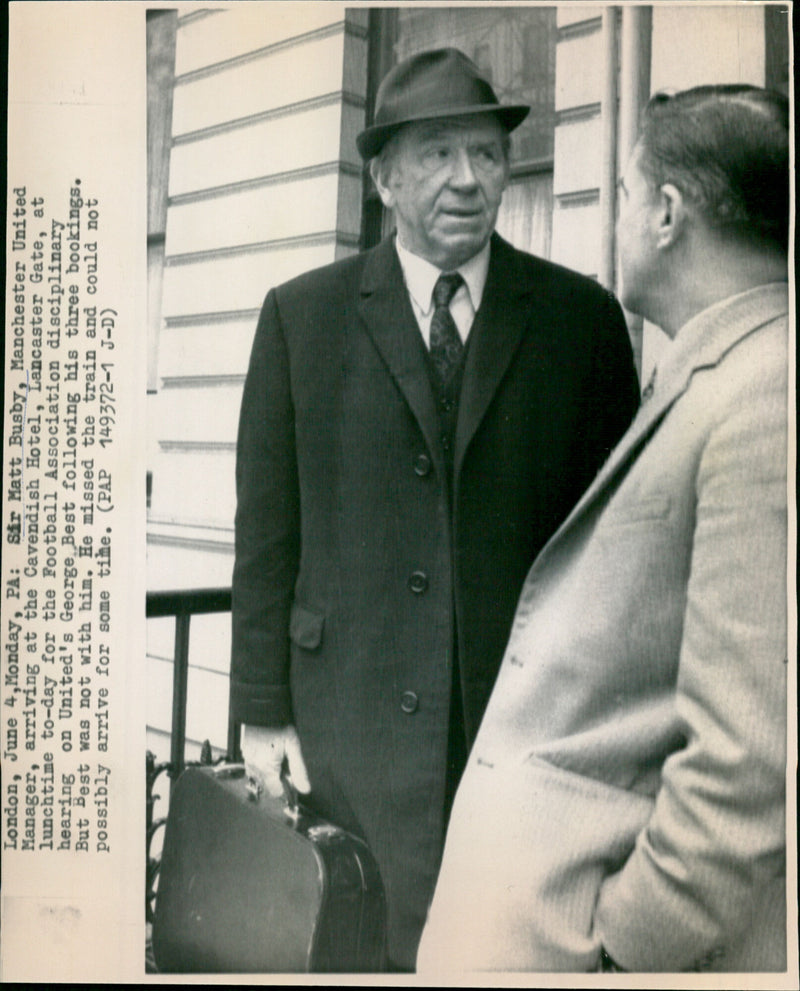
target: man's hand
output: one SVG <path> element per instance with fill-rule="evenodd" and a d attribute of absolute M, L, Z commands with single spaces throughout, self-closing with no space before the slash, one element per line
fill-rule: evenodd
<path fill-rule="evenodd" d="M 289 777 L 298 792 L 308 793 L 311 788 L 301 751 L 300 742 L 295 727 L 291 725 L 280 728 L 271 728 L 248 725 L 241 725 L 241 747 L 243 758 L 250 772 L 260 779 L 269 794 L 276 797 L 283 794 L 283 786 L 281 782 L 281 772 L 285 760 Z"/>

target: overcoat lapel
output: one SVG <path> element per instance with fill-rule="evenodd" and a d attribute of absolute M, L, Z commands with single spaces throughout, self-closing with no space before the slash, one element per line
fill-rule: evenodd
<path fill-rule="evenodd" d="M 522 304 L 521 298 L 533 291 L 528 280 L 517 277 L 515 251 L 495 233 L 492 238 L 489 269 L 482 302 L 471 330 L 460 400 L 455 446 L 455 463 L 456 479 L 467 449 L 516 351 L 525 328 L 531 319 L 532 309 Z"/>
<path fill-rule="evenodd" d="M 408 296 L 399 262 L 393 244 L 390 238 L 383 241 L 370 256 L 363 271 L 360 290 L 359 313 L 384 361 L 417 420 L 441 477 L 445 477 L 445 470 L 438 418 L 423 351 L 424 346 Z"/>

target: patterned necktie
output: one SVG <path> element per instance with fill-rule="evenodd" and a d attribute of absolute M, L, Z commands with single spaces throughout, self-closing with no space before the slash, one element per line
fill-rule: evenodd
<path fill-rule="evenodd" d="M 434 310 L 430 327 L 430 355 L 438 376 L 442 383 L 446 382 L 452 370 L 459 362 L 464 346 L 449 308 L 451 300 L 463 282 L 461 275 L 457 273 L 440 275 L 433 289 Z"/>

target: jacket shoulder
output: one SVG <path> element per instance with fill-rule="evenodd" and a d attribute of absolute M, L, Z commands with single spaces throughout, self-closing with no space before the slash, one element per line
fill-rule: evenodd
<path fill-rule="evenodd" d="M 745 333 L 726 347 L 716 363 L 698 366 L 692 375 L 687 393 L 694 402 L 694 397 L 701 397 L 700 402 L 719 411 L 718 418 L 722 422 L 751 408 L 756 417 L 765 417 L 777 411 L 779 421 L 785 421 L 787 413 L 789 325 L 788 315 L 779 315 Z"/>
<path fill-rule="evenodd" d="M 601 297 L 615 300 L 614 294 L 600 284 L 596 279 L 578 272 L 563 265 L 514 248 L 509 245 L 509 249 L 513 254 L 516 263 L 524 273 L 533 280 L 561 285 L 570 291 L 596 298 Z"/>
<path fill-rule="evenodd" d="M 272 291 L 283 305 L 308 303 L 318 299 L 329 300 L 333 294 L 338 296 L 342 291 L 351 292 L 359 285 L 362 271 L 370 254 L 368 250 L 298 275 L 276 287 Z"/>
<path fill-rule="evenodd" d="M 551 303 L 565 302 L 568 306 L 610 304 L 616 309 L 618 303 L 614 294 L 591 277 L 580 273 L 556 262 L 547 260 L 514 247 L 496 234 L 492 243 L 499 264 L 513 272 L 513 277 L 526 286 L 535 287 L 538 292 L 546 293 Z"/>

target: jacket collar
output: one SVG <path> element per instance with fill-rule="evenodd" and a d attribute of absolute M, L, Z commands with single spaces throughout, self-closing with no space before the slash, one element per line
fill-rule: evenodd
<path fill-rule="evenodd" d="M 644 390 L 642 404 L 629 428 L 584 494 L 539 556 L 537 563 L 546 557 L 551 547 L 595 502 L 608 488 L 619 473 L 627 468 L 654 433 L 671 407 L 688 388 L 695 372 L 702 368 L 715 367 L 733 347 L 768 323 L 788 313 L 788 283 L 770 283 L 731 297 L 707 309 L 687 322 L 668 346 L 651 379 L 651 385 Z"/>
<path fill-rule="evenodd" d="M 729 297 L 707 308 L 686 322 L 667 347 L 657 367 L 654 398 L 661 393 L 684 389 L 693 373 L 699 368 L 716 365 L 731 347 L 764 324 L 788 313 L 788 283 L 776 282 L 763 285 Z"/>

